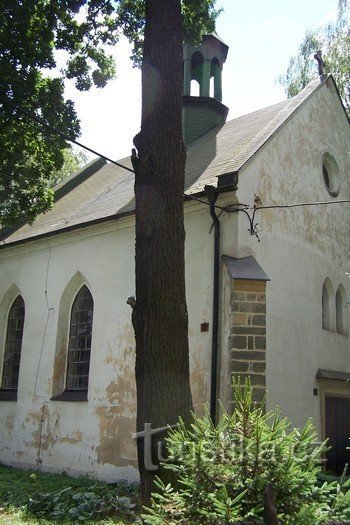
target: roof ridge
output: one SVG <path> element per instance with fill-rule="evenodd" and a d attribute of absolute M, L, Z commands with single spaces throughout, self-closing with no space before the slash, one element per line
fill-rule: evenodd
<path fill-rule="evenodd" d="M 326 79 L 320 83 L 319 79 L 313 79 L 304 89 L 295 96 L 290 99 L 287 99 L 288 103 L 278 111 L 275 115 L 244 147 L 234 159 L 232 159 L 231 165 L 236 164 L 239 159 L 239 165 L 236 169 L 241 169 L 245 163 L 249 161 L 256 153 L 273 135 L 315 90 L 321 85 L 326 82 Z M 229 166 L 227 166 L 222 174 L 231 170 Z M 253 144 L 254 151 L 251 154 L 252 148 Z M 318 80 L 317 84 L 315 87 L 316 80 Z M 245 154 L 248 150 L 249 155 Z"/>
<path fill-rule="evenodd" d="M 65 179 L 55 186 L 54 190 L 55 194 L 54 198 L 55 202 L 57 201 L 74 189 L 94 174 L 100 169 L 107 163 L 103 157 L 94 159 L 67 178 Z"/>

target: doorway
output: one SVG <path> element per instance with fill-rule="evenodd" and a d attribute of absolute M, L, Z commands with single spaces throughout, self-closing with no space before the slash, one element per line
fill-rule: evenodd
<path fill-rule="evenodd" d="M 342 475 L 346 463 L 350 463 L 350 452 L 347 447 L 350 447 L 350 424 L 350 406 L 348 398 L 340 397 L 335 397 L 325 396 L 325 434 L 328 439 L 328 445 L 333 448 L 327 453 L 326 470 L 337 475 Z"/>

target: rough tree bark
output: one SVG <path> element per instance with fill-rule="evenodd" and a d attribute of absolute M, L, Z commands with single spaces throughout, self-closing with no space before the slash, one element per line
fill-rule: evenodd
<path fill-rule="evenodd" d="M 133 140 L 137 151 L 132 153 L 135 172 L 136 226 L 136 300 L 133 310 L 133 320 L 136 342 L 137 428 L 138 432 L 144 431 L 144 423 L 151 423 L 153 429 L 175 424 L 180 416 L 188 422 L 192 405 L 189 374 L 188 319 L 185 292 L 183 197 L 186 153 L 182 137 L 182 21 L 180 0 L 146 0 L 146 19 L 142 73 L 142 112 L 141 131 Z M 144 463 L 144 439 L 138 439 L 138 457 L 141 481 L 142 502 L 147 504 L 153 487 L 154 471 L 146 471 Z"/>

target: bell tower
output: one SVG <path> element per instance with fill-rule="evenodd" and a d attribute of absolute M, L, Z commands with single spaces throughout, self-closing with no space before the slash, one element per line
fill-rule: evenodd
<path fill-rule="evenodd" d="M 222 104 L 222 69 L 228 53 L 228 47 L 215 33 L 204 36 L 199 48 L 186 43 L 184 46 L 184 71 L 183 94 L 183 126 L 184 140 L 186 145 L 204 135 L 213 128 L 225 122 L 228 112 L 228 108 Z M 199 96 L 193 96 L 191 93 L 191 83 L 193 79 L 199 83 Z"/>

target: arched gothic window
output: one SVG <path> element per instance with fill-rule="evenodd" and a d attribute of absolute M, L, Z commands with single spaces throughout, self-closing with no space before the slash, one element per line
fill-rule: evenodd
<path fill-rule="evenodd" d="M 91 344 L 93 316 L 93 297 L 85 284 L 77 294 L 73 303 L 71 311 L 68 349 L 66 387 L 66 391 L 87 391 L 88 387 Z"/>
<path fill-rule="evenodd" d="M 2 390 L 9 390 L 16 391 L 18 388 L 18 383 L 20 363 L 25 313 L 25 307 L 24 302 L 21 296 L 17 296 L 9 310 L 7 326 L 3 365 L 1 387 Z"/>
<path fill-rule="evenodd" d="M 322 292 L 322 329 L 330 331 L 334 331 L 334 318 L 332 323 L 332 317 L 331 300 L 334 301 L 333 289 L 331 283 L 327 277 L 323 285 Z"/>
<path fill-rule="evenodd" d="M 338 334 L 348 335 L 348 313 L 346 308 L 347 302 L 346 293 L 344 288 L 341 284 L 337 289 L 336 296 L 336 330 Z"/>

